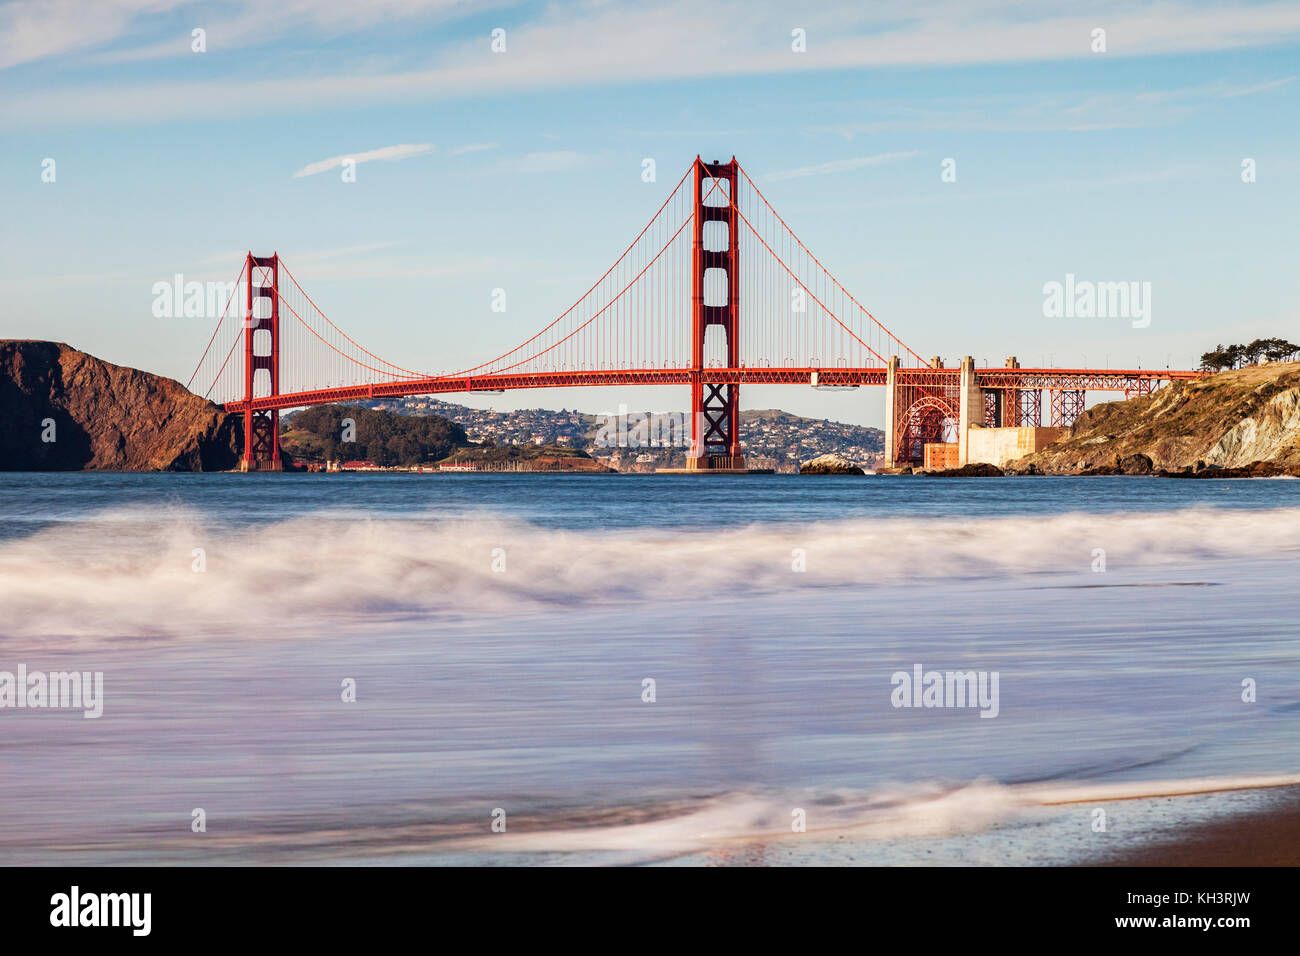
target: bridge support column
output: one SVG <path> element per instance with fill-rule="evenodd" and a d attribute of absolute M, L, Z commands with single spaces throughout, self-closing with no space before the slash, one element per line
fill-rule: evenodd
<path fill-rule="evenodd" d="M 739 367 L 739 256 L 736 205 L 738 166 L 734 158 L 728 163 L 704 163 L 698 156 L 694 168 L 694 200 L 692 292 L 692 392 L 691 396 L 692 446 L 686 462 L 689 470 L 744 471 L 746 466 L 739 440 L 739 383 L 710 382 L 704 359 L 706 333 L 711 326 L 719 326 L 725 339 L 726 364 L 730 369 Z M 721 272 L 727 300 L 722 304 L 705 304 L 705 276 L 710 271 Z M 726 228 L 726 245 L 719 249 L 704 248 L 704 225 L 711 222 L 723 223 Z M 711 205 L 703 201 L 711 191 Z"/>
<path fill-rule="evenodd" d="M 998 423 L 1000 427 L 1017 427 L 1021 424 L 1020 415 L 1020 404 L 1019 389 L 1008 388 L 1003 390 L 1003 396 L 1001 404 L 1001 419 Z M 1011 356 L 1006 361 L 1006 368 L 1019 368 L 1020 364 L 1015 356 Z"/>
<path fill-rule="evenodd" d="M 967 355 L 961 361 L 959 384 L 958 465 L 963 466 L 969 463 L 969 428 L 983 426 L 986 419 L 986 411 L 984 391 L 976 383 L 974 359 Z"/>
<path fill-rule="evenodd" d="M 1070 427 L 1083 411 L 1085 407 L 1085 390 L 1067 389 L 1051 389 L 1050 394 L 1050 422 L 1053 427 Z"/>
<path fill-rule="evenodd" d="M 1018 393 L 1018 426 L 1023 427 L 1041 427 L 1041 407 L 1042 393 L 1041 389 L 1021 389 Z"/>
<path fill-rule="evenodd" d="M 998 389 L 984 389 L 984 414 L 983 425 L 990 428 L 998 427 L 1000 420 L 1003 391 Z"/>
<path fill-rule="evenodd" d="M 278 254 L 267 257 L 254 256 L 249 252 L 246 263 L 247 287 L 245 321 L 245 402 L 249 403 L 244 412 L 244 453 L 241 463 L 241 471 L 271 470 L 278 471 L 282 468 L 279 440 L 278 409 L 254 411 L 250 404 L 259 390 L 258 371 L 266 371 L 270 386 L 265 395 L 274 396 L 280 394 L 279 375 L 279 337 Z M 257 309 L 264 299 L 268 305 L 265 309 Z M 257 332 L 268 332 L 266 337 L 258 338 Z M 258 317 L 258 311 L 265 311 L 266 315 Z"/>
<path fill-rule="evenodd" d="M 887 365 L 886 379 L 884 418 L 885 468 L 895 468 L 897 428 L 896 418 L 898 401 L 897 388 L 897 373 L 899 365 L 898 356 L 891 356 Z"/>

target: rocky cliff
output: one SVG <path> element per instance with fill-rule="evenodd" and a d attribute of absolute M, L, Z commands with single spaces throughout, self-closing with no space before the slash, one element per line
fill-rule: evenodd
<path fill-rule="evenodd" d="M 1011 463 L 1010 471 L 1052 474 L 1109 473 L 1219 473 L 1220 469 L 1255 474 L 1300 474 L 1300 362 L 1271 364 L 1218 373 L 1195 381 L 1177 382 L 1147 397 L 1098 405 L 1085 412 L 1066 435 L 1039 452 Z"/>
<path fill-rule="evenodd" d="M 27 340 L 0 340 L 0 470 L 38 470 L 209 471 L 235 468 L 242 445 L 242 422 L 173 380 L 134 369 L 110 364 L 62 343 Z"/>

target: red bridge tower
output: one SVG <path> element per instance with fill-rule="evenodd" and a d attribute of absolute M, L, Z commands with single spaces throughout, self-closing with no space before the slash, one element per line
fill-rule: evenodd
<path fill-rule="evenodd" d="M 738 165 L 734 157 L 727 163 L 705 163 L 697 156 L 694 167 L 694 215 L 692 287 L 691 446 L 687 463 L 690 470 L 744 471 L 745 463 L 739 440 L 739 384 L 711 381 L 704 363 L 706 335 L 711 326 L 720 326 L 725 342 L 727 368 L 739 367 L 740 304 L 739 299 L 739 241 L 736 208 Z M 720 271 L 726 302 L 712 305 L 705 302 L 705 278 L 710 269 Z M 719 249 L 705 249 L 705 223 L 725 223 L 727 240 Z M 720 194 L 714 204 L 704 202 L 711 192 Z M 715 289 L 720 285 L 713 281 L 710 286 Z"/>
<path fill-rule="evenodd" d="M 241 463 L 241 471 L 282 470 L 279 440 L 278 409 L 254 410 L 252 404 L 258 384 L 258 371 L 266 370 L 269 381 L 268 397 L 280 395 L 279 365 L 280 353 L 278 277 L 279 265 L 277 253 L 269 257 L 253 256 L 250 251 L 247 257 L 246 272 L 248 278 L 245 320 L 245 386 L 244 453 Z M 264 299 L 269 303 L 260 317 L 258 307 Z M 268 333 L 259 337 L 258 332 Z"/>

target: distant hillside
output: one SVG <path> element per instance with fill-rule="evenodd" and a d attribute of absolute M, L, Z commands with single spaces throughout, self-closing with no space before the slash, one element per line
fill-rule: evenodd
<path fill-rule="evenodd" d="M 1125 472 L 1129 473 L 1199 471 L 1213 475 L 1215 469 L 1246 469 L 1262 463 L 1255 471 L 1300 474 L 1300 362 L 1266 364 L 1213 374 L 1199 380 L 1173 383 L 1149 396 L 1098 405 L 1083 413 L 1067 435 L 1040 452 L 1012 463 L 1012 470 L 1062 474 Z"/>
<path fill-rule="evenodd" d="M 191 392 L 172 379 L 105 362 L 60 342 L 0 339 L 0 470 L 48 470 L 193 471 L 226 470 L 236 467 L 243 440 L 241 420 Z"/>
<path fill-rule="evenodd" d="M 836 453 L 859 462 L 884 453 L 884 433 L 882 429 L 798 416 L 778 409 L 741 410 L 741 441 L 747 453 L 802 460 L 820 454 Z"/>
<path fill-rule="evenodd" d="M 509 445 L 561 446 L 583 449 L 595 456 L 608 456 L 617 449 L 596 445 L 600 424 L 596 415 L 569 410 L 523 409 L 515 411 L 476 409 L 427 397 L 412 397 L 398 400 L 374 400 L 358 404 L 408 415 L 439 415 L 463 425 L 471 442 L 490 442 L 499 447 Z M 741 411 L 741 444 L 747 455 L 754 457 L 770 457 L 794 467 L 798 461 L 833 452 L 859 462 L 870 462 L 883 454 L 883 433 L 881 429 L 801 417 L 777 409 Z M 636 466 L 645 469 L 670 465 L 682 466 L 684 449 L 633 448 L 633 456 L 624 451 L 622 468 L 638 457 L 648 459 Z"/>
<path fill-rule="evenodd" d="M 503 470 L 513 467 L 531 471 L 578 471 L 605 472 L 611 470 L 592 459 L 585 451 L 557 446 L 529 445 L 486 446 L 474 446 L 456 449 L 443 463 L 448 464 L 475 464 L 482 468 Z"/>
<path fill-rule="evenodd" d="M 382 466 L 399 466 L 425 464 L 443 458 L 468 441 L 464 429 L 440 416 L 406 416 L 354 406 L 318 405 L 295 412 L 281 424 L 281 447 L 300 461 L 366 460 Z M 345 430 L 345 420 L 350 420 L 350 426 Z"/>

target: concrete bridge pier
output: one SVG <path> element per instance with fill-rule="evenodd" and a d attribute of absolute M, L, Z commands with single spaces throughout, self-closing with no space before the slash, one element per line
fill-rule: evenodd
<path fill-rule="evenodd" d="M 964 356 L 961 362 L 960 369 L 958 406 L 959 410 L 958 437 L 958 466 L 964 466 L 970 462 L 969 451 L 969 430 L 972 426 L 981 428 L 985 423 L 985 403 L 984 390 L 977 385 L 974 362 L 972 356 Z"/>
<path fill-rule="evenodd" d="M 899 356 L 891 356 L 888 363 L 886 374 L 884 421 L 885 468 L 895 468 L 896 428 L 897 373 L 899 366 Z"/>

